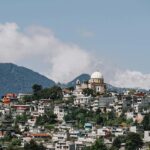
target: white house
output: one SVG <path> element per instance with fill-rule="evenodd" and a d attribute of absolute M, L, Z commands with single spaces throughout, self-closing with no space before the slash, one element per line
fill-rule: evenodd
<path fill-rule="evenodd" d="M 54 109 L 54 114 L 58 115 L 57 116 L 57 120 L 62 121 L 63 121 L 63 119 L 65 115 L 64 109 L 63 108 L 59 106 L 55 106 Z"/>
<path fill-rule="evenodd" d="M 112 132 L 115 136 L 125 135 L 124 134 L 124 130 L 121 128 L 115 128 L 117 129 L 113 129 Z"/>
<path fill-rule="evenodd" d="M 77 105 L 85 106 L 89 104 L 91 100 L 91 96 L 85 96 L 82 94 L 80 95 L 78 95 L 74 100 L 74 104 Z"/>
<path fill-rule="evenodd" d="M 144 131 L 144 141 L 146 142 L 150 142 L 150 131 Z"/>
<path fill-rule="evenodd" d="M 39 115 L 43 115 L 45 112 L 45 107 L 40 105 L 38 107 L 38 113 Z"/>
<path fill-rule="evenodd" d="M 69 141 L 65 141 L 67 142 L 59 142 L 55 144 L 55 150 L 75 150 L 75 144 Z"/>
<path fill-rule="evenodd" d="M 67 139 L 67 133 L 65 132 L 60 132 L 53 134 L 52 139 L 52 141 L 66 141 Z"/>

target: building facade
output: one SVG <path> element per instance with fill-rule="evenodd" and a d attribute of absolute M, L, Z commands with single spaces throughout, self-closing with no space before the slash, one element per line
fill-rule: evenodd
<path fill-rule="evenodd" d="M 101 94 L 105 93 L 106 89 L 106 84 L 104 83 L 104 79 L 102 74 L 99 72 L 94 72 L 91 76 L 90 80 L 82 83 L 78 80 L 76 82 L 76 91 L 75 89 L 76 94 L 82 94 L 82 90 L 87 88 L 92 89 L 96 91 L 96 93 L 100 93 Z"/>

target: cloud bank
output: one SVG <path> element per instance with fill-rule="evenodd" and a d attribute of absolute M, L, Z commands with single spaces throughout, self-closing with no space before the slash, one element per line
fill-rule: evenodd
<path fill-rule="evenodd" d="M 54 35 L 50 30 L 41 27 L 33 26 L 25 31 L 26 32 L 21 32 L 19 26 L 15 23 L 8 23 L 4 24 L 0 24 L 0 53 L 1 51 L 0 60 L 2 62 L 11 62 L 23 65 L 27 67 L 29 67 L 46 75 L 50 78 L 54 79 L 56 81 L 64 82 L 72 80 L 72 78 L 78 75 L 83 72 L 87 72 L 91 68 L 92 58 L 89 53 L 74 44 L 68 44 L 61 41 L 57 38 Z"/>
<path fill-rule="evenodd" d="M 101 71 L 104 75 L 106 82 L 111 83 L 112 85 L 124 87 L 140 87 L 148 89 L 150 88 L 150 74 L 142 74 L 141 72 L 128 70 L 123 71 L 100 59 L 96 57 L 89 52 L 81 48 L 77 45 L 63 42 L 55 36 L 53 32 L 46 28 L 35 26 L 30 27 L 24 31 L 20 30 L 19 26 L 15 23 L 6 23 L 4 24 L 0 24 L 0 62 L 10 62 L 30 68 L 43 74 L 57 82 L 67 82 L 71 80 L 75 77 L 82 73 L 91 73 L 96 70 Z"/>
<path fill-rule="evenodd" d="M 138 88 L 141 88 L 150 89 L 150 74 L 142 74 L 141 72 L 137 71 L 125 70 L 127 71 L 117 71 L 115 74 L 114 80 L 112 80 L 109 82 L 113 85 L 120 87 Z"/>

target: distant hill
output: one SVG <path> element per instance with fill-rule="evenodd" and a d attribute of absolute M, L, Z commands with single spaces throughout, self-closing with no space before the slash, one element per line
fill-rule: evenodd
<path fill-rule="evenodd" d="M 24 67 L 21 67 L 11 63 L 0 63 L 0 96 L 1 96 L 8 92 L 21 93 L 31 93 L 32 91 L 32 85 L 35 84 L 39 84 L 43 86 L 44 87 L 51 87 L 56 84 L 53 80 L 49 79 L 46 77 L 38 73 Z M 66 84 L 61 84 L 62 87 L 75 87 L 77 79 L 78 80 L 80 80 L 82 82 L 87 81 L 90 79 L 90 75 L 88 74 L 82 74 L 80 75 L 71 81 Z M 111 91 L 122 92 L 126 90 L 127 90 L 127 88 L 123 88 L 115 87 L 109 84 L 106 84 L 108 92 L 109 91 Z"/>
<path fill-rule="evenodd" d="M 79 79 L 81 83 L 85 81 L 88 81 L 90 79 L 90 75 L 88 74 L 82 74 L 80 75 L 71 81 L 66 84 L 67 87 L 75 87 L 77 79 L 78 81 Z"/>
<path fill-rule="evenodd" d="M 64 86 L 69 87 L 73 87 L 71 86 L 75 87 L 77 79 L 78 81 L 79 79 L 81 83 L 85 81 L 88 81 L 90 79 L 90 75 L 88 74 L 82 74 L 80 75 L 74 79 L 70 82 L 69 82 Z M 106 83 L 107 90 L 110 91 L 121 93 L 127 89 L 125 88 L 116 87 Z"/>
<path fill-rule="evenodd" d="M 106 85 L 107 91 L 112 92 L 122 93 L 126 91 L 127 89 L 128 88 L 124 88 L 116 87 L 106 83 Z"/>
<path fill-rule="evenodd" d="M 0 96 L 8 92 L 20 93 L 21 92 L 32 92 L 32 85 L 35 84 L 39 84 L 43 86 L 44 87 L 50 87 L 54 85 L 55 83 L 55 82 L 38 73 L 24 67 L 21 67 L 11 63 L 0 63 Z"/>

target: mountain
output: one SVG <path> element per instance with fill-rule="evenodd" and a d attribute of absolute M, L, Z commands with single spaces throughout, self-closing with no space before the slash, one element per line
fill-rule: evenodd
<path fill-rule="evenodd" d="M 50 87 L 56 84 L 55 83 L 55 82 L 38 73 L 24 67 L 21 67 L 11 63 L 0 63 L 0 95 L 2 95 L 8 92 L 20 93 L 20 92 L 24 93 L 28 92 L 32 92 L 32 85 L 35 84 L 39 84 L 43 86 L 44 87 Z"/>
<path fill-rule="evenodd" d="M 77 79 L 78 81 L 79 79 L 81 83 L 85 81 L 88 81 L 90 79 L 90 75 L 88 74 L 82 74 L 80 75 L 74 79 L 72 81 L 68 82 L 66 86 L 69 87 L 73 87 L 71 86 L 75 87 Z"/>
<path fill-rule="evenodd" d="M 78 81 L 79 79 L 81 83 L 85 81 L 88 81 L 90 79 L 90 75 L 88 74 L 82 74 L 80 75 L 74 79 L 70 82 L 65 85 L 67 87 L 73 87 L 71 86 L 75 87 L 77 79 Z M 127 89 L 125 88 L 116 87 L 106 83 L 106 85 L 107 91 L 111 91 L 121 93 Z"/>
<path fill-rule="evenodd" d="M 127 89 L 128 88 L 124 88 L 116 87 L 107 83 L 106 82 L 106 87 L 107 91 L 112 92 L 122 93 L 126 91 Z"/>

